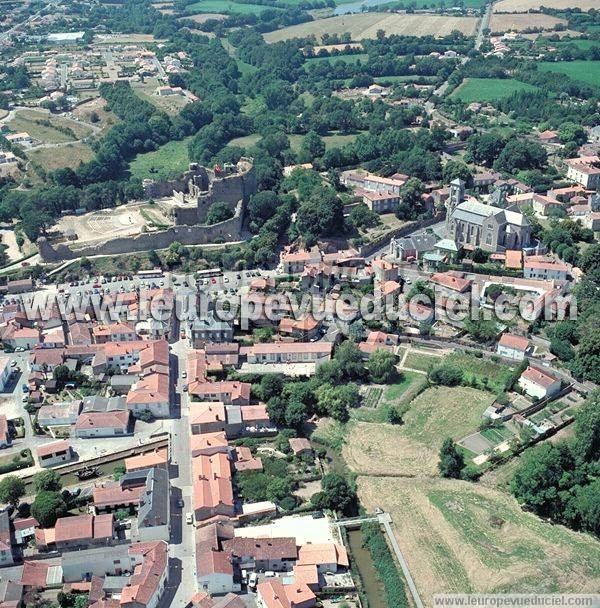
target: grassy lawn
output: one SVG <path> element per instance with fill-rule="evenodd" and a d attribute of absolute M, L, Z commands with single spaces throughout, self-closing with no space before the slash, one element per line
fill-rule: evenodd
<path fill-rule="evenodd" d="M 181 173 L 187 169 L 189 164 L 188 149 L 189 137 L 179 141 L 172 141 L 165 144 L 156 150 L 151 152 L 137 155 L 129 165 L 129 169 L 131 176 L 142 180 L 147 178 L 152 179 L 165 179 L 172 175 Z"/>
<path fill-rule="evenodd" d="M 75 169 L 83 162 L 87 162 L 94 157 L 94 153 L 91 147 L 86 144 L 77 142 L 54 148 L 42 148 L 26 151 L 27 157 L 32 161 L 42 166 L 48 171 L 67 167 Z"/>
<path fill-rule="evenodd" d="M 225 13 L 248 14 L 252 14 L 269 9 L 276 10 L 280 10 L 270 6 L 254 4 L 244 4 L 232 2 L 228 0 L 201 0 L 186 7 L 187 14 L 204 13 Z"/>
<path fill-rule="evenodd" d="M 336 451 L 341 451 L 346 439 L 348 425 L 330 418 L 320 420 L 318 426 L 311 435 L 311 440 L 331 448 Z"/>
<path fill-rule="evenodd" d="M 411 350 L 407 355 L 404 363 L 405 367 L 422 371 L 428 371 L 429 368 L 440 364 L 444 361 L 444 358 L 416 352 Z"/>
<path fill-rule="evenodd" d="M 307 59 L 304 65 L 307 66 L 314 64 L 326 62 L 332 64 L 339 60 L 343 60 L 347 63 L 356 63 L 357 61 L 363 64 L 367 62 L 369 56 L 365 53 L 360 53 L 358 54 L 340 54 L 327 57 L 313 57 Z"/>
<path fill-rule="evenodd" d="M 432 596 L 437 593 L 462 593 L 485 592 L 493 593 L 580 592 L 597 588 L 600 583 L 600 544 L 590 536 L 573 532 L 561 526 L 552 525 L 522 510 L 512 497 L 496 490 L 460 481 L 436 479 L 395 479 L 359 477 L 358 492 L 362 504 L 370 511 L 379 506 L 391 514 L 397 539 L 406 557 L 412 575 L 426 605 L 432 605 Z"/>
<path fill-rule="evenodd" d="M 410 404 L 410 408 L 404 417 L 403 434 L 412 439 L 432 448 L 439 448 L 446 437 L 458 439 L 473 431 L 482 422 L 482 414 L 492 401 L 493 397 L 490 393 L 466 387 L 430 387 L 417 396 Z"/>
<path fill-rule="evenodd" d="M 257 134 L 252 134 L 245 136 L 236 138 L 229 141 L 227 145 L 230 146 L 238 146 L 246 149 L 256 144 L 261 138 L 261 136 Z"/>
<path fill-rule="evenodd" d="M 564 74 L 573 79 L 581 81 L 596 87 L 600 87 L 600 60 L 594 61 L 577 60 L 569 62 L 542 62 L 538 63 L 538 69 L 545 71 L 560 73 Z"/>
<path fill-rule="evenodd" d="M 487 383 L 490 389 L 498 392 L 504 390 L 507 382 L 511 379 L 514 368 L 511 367 L 501 362 L 496 362 L 490 359 L 478 358 L 470 354 L 455 352 L 444 360 L 462 369 L 468 379 L 475 379 L 479 382 L 484 382 L 487 378 Z"/>
<path fill-rule="evenodd" d="M 539 38 L 536 42 L 537 45 L 543 44 L 547 44 L 553 46 L 559 47 L 563 47 L 571 44 L 575 46 L 581 50 L 588 50 L 592 48 L 600 45 L 600 40 L 576 39 L 565 39 L 558 41 L 551 41 L 547 39 L 543 38 Z"/>
<path fill-rule="evenodd" d="M 92 133 L 91 129 L 85 125 L 67 120 L 38 110 L 19 110 L 14 117 L 8 124 L 12 132 L 26 132 L 35 139 L 43 143 L 60 143 L 73 141 L 87 137 Z"/>
<path fill-rule="evenodd" d="M 486 102 L 495 101 L 509 96 L 515 92 L 524 90 L 530 92 L 538 89 L 533 86 L 513 79 L 479 78 L 468 78 L 451 94 L 451 98 L 459 100 L 466 103 L 477 102 Z"/>

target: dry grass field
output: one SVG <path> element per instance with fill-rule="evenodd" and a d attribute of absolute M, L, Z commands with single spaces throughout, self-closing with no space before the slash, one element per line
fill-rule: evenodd
<path fill-rule="evenodd" d="M 74 142 L 59 147 L 45 148 L 40 148 L 26 151 L 27 157 L 32 161 L 40 165 L 49 171 L 61 168 L 69 168 L 76 169 L 80 163 L 89 161 L 94 157 L 94 153 L 90 146 L 81 142 Z"/>
<path fill-rule="evenodd" d="M 494 13 L 491 17 L 489 27 L 491 32 L 522 31 L 531 28 L 542 28 L 545 30 L 551 30 L 557 24 L 567 24 L 566 20 L 549 15 L 541 14 L 514 13 L 502 14 Z"/>
<path fill-rule="evenodd" d="M 593 8 L 598 9 L 598 0 L 501 0 L 494 5 L 494 12 L 526 12 L 532 9 L 538 9 L 542 6 L 554 9 L 579 8 L 583 11 L 587 11 Z"/>
<path fill-rule="evenodd" d="M 349 32 L 353 41 L 375 38 L 378 30 L 382 30 L 388 35 L 396 34 L 400 35 L 423 36 L 427 35 L 444 36 L 456 30 L 468 35 L 474 35 L 477 22 L 477 18 L 381 13 L 363 13 L 337 16 L 292 26 L 264 34 L 266 42 L 272 42 L 314 35 L 319 42 L 323 34 L 341 34 Z"/>
<path fill-rule="evenodd" d="M 512 497 L 494 489 L 456 480 L 358 477 L 358 491 L 361 502 L 369 512 L 380 506 L 391 514 L 398 542 L 407 560 L 412 575 L 426 605 L 431 605 L 434 593 L 489 592 L 503 593 L 568 592 L 593 592 L 600 588 L 600 544 L 590 536 L 573 532 L 561 526 L 552 525 L 522 510 Z"/>
<path fill-rule="evenodd" d="M 361 422 L 357 422 L 350 427 L 342 453 L 349 468 L 359 474 L 375 474 L 413 476 L 436 475 L 439 449 L 446 436 L 458 440 L 476 429 L 482 419 L 482 413 L 494 398 L 490 393 L 467 387 L 443 388 L 433 387 L 425 390 L 410 402 L 410 408 L 403 418 L 405 423 L 399 426 Z"/>

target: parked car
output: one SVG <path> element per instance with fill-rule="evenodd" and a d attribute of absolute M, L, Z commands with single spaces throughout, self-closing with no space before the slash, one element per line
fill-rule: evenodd
<path fill-rule="evenodd" d="M 193 522 L 193 517 L 192 513 L 188 512 L 187 514 L 186 512 L 186 524 L 192 524 Z"/>

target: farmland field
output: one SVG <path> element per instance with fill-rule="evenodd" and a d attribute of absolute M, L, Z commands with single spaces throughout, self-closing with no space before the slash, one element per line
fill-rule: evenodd
<path fill-rule="evenodd" d="M 509 96 L 515 92 L 524 90 L 531 91 L 537 90 L 534 86 L 512 79 L 480 78 L 467 78 L 463 82 L 451 95 L 452 98 L 461 100 L 466 103 L 476 102 L 495 101 Z"/>
<path fill-rule="evenodd" d="M 167 143 L 156 150 L 142 154 L 138 154 L 129 165 L 129 169 L 131 176 L 141 180 L 146 179 L 165 179 L 171 175 L 180 173 L 187 170 L 189 162 L 188 151 L 188 143 L 190 138 L 186 138 L 180 141 L 172 141 Z"/>
<path fill-rule="evenodd" d="M 582 39 L 563 39 L 559 41 L 552 41 L 545 38 L 539 38 L 536 42 L 537 45 L 545 45 L 554 46 L 560 48 L 568 45 L 572 45 L 576 46 L 579 50 L 588 50 L 592 48 L 600 45 L 600 40 Z"/>
<path fill-rule="evenodd" d="M 388 35 L 394 34 L 418 36 L 430 35 L 443 36 L 449 34 L 454 30 L 458 30 L 467 35 L 473 35 L 478 19 L 469 17 L 458 17 L 381 13 L 364 13 L 337 16 L 306 23 L 291 26 L 275 31 L 264 34 L 266 42 L 272 42 L 313 35 L 319 40 L 323 34 L 342 34 L 346 32 L 350 33 L 352 40 L 375 38 L 378 30 L 382 30 Z"/>
<path fill-rule="evenodd" d="M 561 73 L 566 75 L 575 80 L 581 81 L 596 87 L 600 86 L 600 61 L 593 61 L 577 60 L 569 62 L 542 62 L 538 63 L 538 69 L 546 71 Z"/>
<path fill-rule="evenodd" d="M 443 358 L 436 356 L 418 352 L 412 349 L 408 354 L 404 362 L 405 367 L 422 371 L 428 371 L 432 367 L 440 364 L 443 362 Z"/>
<path fill-rule="evenodd" d="M 574 592 L 594 592 L 600 586 L 600 544 L 590 536 L 571 531 L 561 526 L 550 524 L 522 510 L 511 496 L 490 488 L 455 480 L 358 477 L 360 501 L 369 512 L 380 506 L 392 515 L 397 540 L 407 560 L 412 575 L 426 605 L 431 605 L 434 593 L 491 592 L 495 593 Z"/>
<path fill-rule="evenodd" d="M 448 437 L 458 439 L 473 431 L 480 424 L 482 413 L 494 398 L 487 392 L 465 387 L 445 388 L 432 387 L 425 390 L 411 401 L 409 409 L 403 418 L 405 423 L 399 426 L 361 422 L 357 422 L 350 428 L 343 451 L 344 457 L 350 469 L 360 474 L 435 475 L 437 470 L 437 453 L 444 439 Z"/>
<path fill-rule="evenodd" d="M 514 13 L 502 14 L 495 13 L 491 15 L 489 27 L 492 33 L 498 32 L 515 31 L 521 31 L 533 28 L 538 28 L 551 31 L 556 24 L 567 25 L 567 21 L 550 15 L 540 14 Z"/>
<path fill-rule="evenodd" d="M 598 9 L 598 4 L 597 0 L 501 0 L 494 5 L 494 12 L 526 12 L 532 9 L 538 9 L 542 6 L 554 9 L 579 8 L 583 11 L 587 11 L 593 8 Z"/>

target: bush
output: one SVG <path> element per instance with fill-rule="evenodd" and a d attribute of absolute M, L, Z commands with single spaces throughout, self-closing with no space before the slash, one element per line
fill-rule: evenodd
<path fill-rule="evenodd" d="M 446 363 L 447 364 L 442 364 L 432 369 L 428 374 L 428 378 L 432 383 L 447 386 L 458 386 L 463 380 L 463 373 L 461 369 L 453 365 Z"/>
<path fill-rule="evenodd" d="M 401 608 L 408 607 L 403 579 L 400 574 L 378 523 L 372 522 L 367 522 L 362 525 L 363 546 L 367 548 L 370 553 L 379 578 L 384 587 L 386 599 L 389 606 L 394 606 L 394 608 Z"/>

